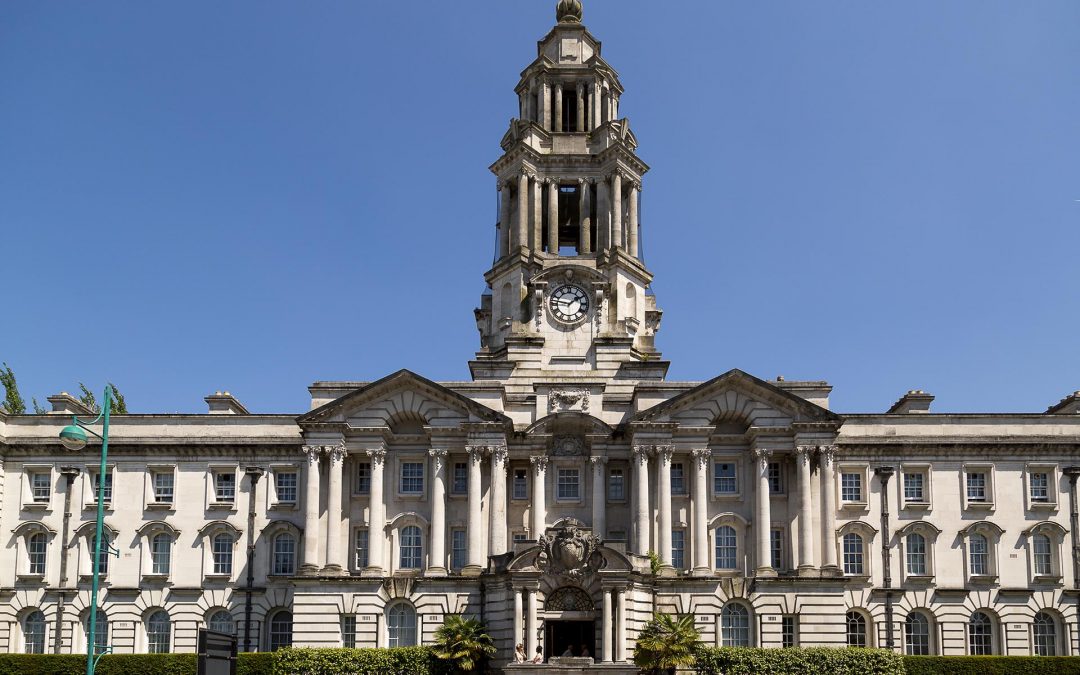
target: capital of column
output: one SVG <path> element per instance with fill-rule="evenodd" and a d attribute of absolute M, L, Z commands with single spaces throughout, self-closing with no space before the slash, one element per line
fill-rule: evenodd
<path fill-rule="evenodd" d="M 531 456 L 530 460 L 535 472 L 538 474 L 546 471 L 549 461 L 548 456 Z"/>
<path fill-rule="evenodd" d="M 467 446 L 466 450 L 471 462 L 478 464 L 482 461 L 484 457 L 488 452 L 487 446 Z"/>
<path fill-rule="evenodd" d="M 337 446 L 326 446 L 324 449 L 331 464 L 340 464 L 348 454 L 347 449 L 342 445 Z"/>
<path fill-rule="evenodd" d="M 489 446 L 489 450 L 494 464 L 504 464 L 508 458 L 508 447 L 501 445 L 494 446 Z"/>
<path fill-rule="evenodd" d="M 448 454 L 447 450 L 443 448 L 435 448 L 429 450 L 428 455 L 434 459 L 434 470 L 437 474 L 441 470 L 445 463 L 445 460 Z"/>
<path fill-rule="evenodd" d="M 641 465 L 646 465 L 650 457 L 654 450 L 655 446 L 645 445 L 634 445 L 632 451 L 634 460 Z"/>
<path fill-rule="evenodd" d="M 364 452 L 370 459 L 372 464 L 372 468 L 383 465 L 386 455 L 386 450 L 379 448 L 377 449 L 369 449 Z"/>
<path fill-rule="evenodd" d="M 712 453 L 710 449 L 693 449 L 690 454 L 696 462 L 699 469 L 706 469 Z"/>
<path fill-rule="evenodd" d="M 674 450 L 673 446 L 664 445 L 660 446 L 656 446 L 655 451 L 658 459 L 662 463 L 670 463 Z"/>
<path fill-rule="evenodd" d="M 767 469 L 768 463 L 773 451 L 765 448 L 755 448 L 752 454 L 760 469 L 763 470 Z"/>
<path fill-rule="evenodd" d="M 837 445 L 826 445 L 818 447 L 820 460 L 822 467 L 828 467 L 834 462 L 837 452 Z"/>
<path fill-rule="evenodd" d="M 608 457 L 604 456 L 590 456 L 589 461 L 592 465 L 594 469 L 601 470 L 608 462 Z"/>
<path fill-rule="evenodd" d="M 322 455 L 323 446 L 302 446 L 302 452 L 306 457 L 309 465 L 317 463 Z"/>
<path fill-rule="evenodd" d="M 797 461 L 800 466 L 809 465 L 811 459 L 816 448 L 813 446 L 796 446 L 795 453 Z"/>

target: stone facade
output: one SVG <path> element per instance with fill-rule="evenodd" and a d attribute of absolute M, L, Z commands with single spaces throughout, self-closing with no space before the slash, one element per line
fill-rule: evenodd
<path fill-rule="evenodd" d="M 111 429 L 106 529 L 117 554 L 104 561 L 103 626 L 115 652 L 193 651 L 199 626 L 236 631 L 251 650 L 282 646 L 387 646 L 429 642 L 447 613 L 482 616 L 496 640 L 503 665 L 519 642 L 552 658 L 587 648 L 594 660 L 612 665 L 630 659 L 636 634 L 654 610 L 694 614 L 706 642 L 718 645 L 876 645 L 913 653 L 1078 654 L 1075 480 L 1080 473 L 1080 392 L 1039 414 L 935 414 L 925 392 L 911 391 L 883 414 L 839 414 L 829 410 L 827 382 L 765 381 L 735 370 L 706 382 L 671 382 L 655 341 L 662 313 L 647 290 L 652 278 L 639 256 L 639 200 L 645 171 L 628 120 L 619 117 L 620 80 L 601 56 L 601 44 L 580 24 L 581 3 L 562 1 L 553 27 L 516 88 L 521 110 L 502 140 L 503 155 L 492 167 L 501 197 L 498 260 L 485 276 L 490 288 L 475 313 L 481 347 L 470 364 L 472 381 L 436 383 L 405 370 L 373 382 L 316 382 L 310 411 L 300 415 L 253 415 L 226 392 L 208 397 L 209 415 L 117 415 Z M 0 651 L 85 651 L 98 447 L 69 454 L 56 436 L 79 403 L 62 394 L 51 399 L 56 415 L 0 417 Z"/>

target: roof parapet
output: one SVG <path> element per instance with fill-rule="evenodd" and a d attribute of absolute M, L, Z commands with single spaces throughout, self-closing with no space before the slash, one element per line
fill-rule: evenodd
<path fill-rule="evenodd" d="M 49 414 L 66 414 L 88 416 L 97 414 L 79 400 L 67 392 L 61 392 L 58 394 L 47 397 L 47 401 L 52 405 L 52 409 Z"/>
<path fill-rule="evenodd" d="M 1076 391 L 1062 399 L 1056 404 L 1049 407 L 1046 412 L 1048 414 L 1080 414 L 1080 391 Z"/>
<path fill-rule="evenodd" d="M 251 413 L 228 391 L 223 392 L 218 391 L 213 394 L 208 396 L 204 399 L 208 405 L 210 415 L 247 415 Z"/>
<path fill-rule="evenodd" d="M 893 404 L 886 414 L 929 413 L 931 404 L 935 397 L 933 395 L 921 390 L 910 390 L 896 402 Z"/>

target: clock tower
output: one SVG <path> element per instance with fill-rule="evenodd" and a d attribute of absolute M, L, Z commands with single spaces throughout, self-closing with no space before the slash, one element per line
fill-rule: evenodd
<path fill-rule="evenodd" d="M 470 365 L 473 379 L 522 385 L 550 378 L 662 380 L 668 367 L 653 343 L 662 315 L 648 289 L 652 277 L 641 259 L 640 183 L 648 167 L 636 154 L 637 140 L 619 109 L 623 88 L 615 71 L 601 56 L 601 43 L 581 24 L 582 8 L 580 0 L 562 0 L 557 7 L 557 24 L 538 44 L 538 57 L 524 70 L 515 89 L 520 109 L 500 143 L 504 153 L 492 166 L 500 196 L 500 215 L 497 230 L 497 261 L 485 275 L 489 288 L 475 313 L 482 347 Z"/>

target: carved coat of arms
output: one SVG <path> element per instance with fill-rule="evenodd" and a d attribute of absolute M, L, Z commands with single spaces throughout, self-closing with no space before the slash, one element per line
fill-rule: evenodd
<path fill-rule="evenodd" d="M 578 525 L 570 524 L 542 537 L 539 541 L 540 552 L 537 559 L 537 566 L 541 571 L 558 576 L 563 576 L 577 580 L 596 571 L 601 562 L 598 550 L 601 542 L 598 537 L 584 533 Z"/>

